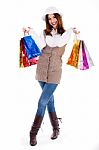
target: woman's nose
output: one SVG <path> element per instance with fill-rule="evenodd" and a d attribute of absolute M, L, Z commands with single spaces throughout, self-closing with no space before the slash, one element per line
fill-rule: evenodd
<path fill-rule="evenodd" d="M 52 19 L 51 22 L 54 23 L 55 21 L 55 19 Z"/>

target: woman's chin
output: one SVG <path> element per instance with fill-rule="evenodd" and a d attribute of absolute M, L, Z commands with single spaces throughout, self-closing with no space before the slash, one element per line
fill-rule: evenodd
<path fill-rule="evenodd" d="M 54 29 L 58 28 L 56 27 L 58 26 L 53 26 Z"/>

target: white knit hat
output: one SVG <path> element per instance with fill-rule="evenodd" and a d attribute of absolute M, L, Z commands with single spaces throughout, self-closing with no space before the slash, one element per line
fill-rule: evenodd
<path fill-rule="evenodd" d="M 59 16 L 62 16 L 62 12 L 61 14 L 56 7 L 48 7 L 45 11 L 42 17 L 42 18 L 45 22 L 45 16 L 48 14 L 52 14 L 57 13 L 61 15 Z"/>

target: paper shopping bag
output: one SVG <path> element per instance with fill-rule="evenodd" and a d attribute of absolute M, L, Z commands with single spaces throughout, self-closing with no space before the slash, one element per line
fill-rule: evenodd
<path fill-rule="evenodd" d="M 37 60 L 38 61 L 37 57 L 34 57 L 30 59 L 28 59 L 25 45 L 24 46 L 24 41 L 22 37 L 20 41 L 20 46 L 19 59 L 19 66 L 20 68 L 29 67 L 29 66 L 37 64 Z"/>
<path fill-rule="evenodd" d="M 31 35 L 27 35 L 29 36 L 24 36 L 23 39 L 24 44 L 26 51 L 28 59 L 31 59 L 35 57 L 40 56 L 41 52 L 34 40 Z"/>
<path fill-rule="evenodd" d="M 68 59 L 67 64 L 75 67 L 76 69 L 78 66 L 79 53 L 80 41 L 81 40 L 76 40 L 74 43 L 72 50 L 72 51 L 69 58 Z"/>
<path fill-rule="evenodd" d="M 74 44 L 72 50 L 72 51 L 69 58 L 68 59 L 67 64 L 73 66 L 78 69 L 83 70 L 89 69 L 89 67 L 94 66 L 94 64 L 91 58 L 87 48 L 84 41 L 82 40 L 77 40 L 77 38 L 74 42 Z"/>
<path fill-rule="evenodd" d="M 79 56 L 78 65 L 78 69 L 83 70 L 89 69 L 89 67 L 94 66 L 94 64 L 91 58 L 86 46 L 84 41 L 83 40 L 79 40 L 82 41 L 80 43 Z"/>

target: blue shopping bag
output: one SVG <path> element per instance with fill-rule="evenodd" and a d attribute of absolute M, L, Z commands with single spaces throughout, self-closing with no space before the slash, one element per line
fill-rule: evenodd
<path fill-rule="evenodd" d="M 28 59 L 32 59 L 33 58 L 41 55 L 41 52 L 34 40 L 31 35 L 27 36 L 24 36 L 23 39 L 24 44 L 26 51 L 26 52 Z"/>

